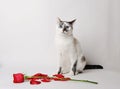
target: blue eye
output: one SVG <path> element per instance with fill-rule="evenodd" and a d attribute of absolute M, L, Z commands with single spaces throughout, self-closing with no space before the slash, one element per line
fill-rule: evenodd
<path fill-rule="evenodd" d="M 69 28 L 69 26 L 66 26 L 66 28 Z"/>

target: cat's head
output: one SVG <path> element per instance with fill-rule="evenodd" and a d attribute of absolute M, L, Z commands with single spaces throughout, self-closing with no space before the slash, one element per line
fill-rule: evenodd
<path fill-rule="evenodd" d="M 57 29 L 56 29 L 60 34 L 71 35 L 73 32 L 73 23 L 77 20 L 75 19 L 71 21 L 62 21 L 59 17 L 57 20 Z"/>

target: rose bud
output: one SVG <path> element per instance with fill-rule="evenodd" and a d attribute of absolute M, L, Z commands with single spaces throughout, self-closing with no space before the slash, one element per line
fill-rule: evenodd
<path fill-rule="evenodd" d="M 20 83 L 24 82 L 24 74 L 20 73 L 15 73 L 17 74 L 13 74 L 13 82 L 16 83 Z"/>

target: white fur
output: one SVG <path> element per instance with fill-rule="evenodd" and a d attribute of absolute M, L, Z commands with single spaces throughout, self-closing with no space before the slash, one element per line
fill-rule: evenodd
<path fill-rule="evenodd" d="M 86 64 L 86 61 L 83 62 L 81 59 L 83 56 L 83 55 L 80 45 L 79 41 L 75 38 L 74 38 L 72 33 L 73 29 L 71 28 L 68 32 L 64 32 L 64 34 L 61 27 L 60 29 L 57 25 L 56 30 L 56 36 L 55 38 L 57 50 L 59 62 L 59 66 L 62 67 L 61 73 L 64 73 L 62 74 L 72 72 L 72 68 L 76 60 L 78 60 L 77 65 L 77 70 L 81 71 L 82 72 Z M 77 71 L 76 74 L 78 73 Z"/>

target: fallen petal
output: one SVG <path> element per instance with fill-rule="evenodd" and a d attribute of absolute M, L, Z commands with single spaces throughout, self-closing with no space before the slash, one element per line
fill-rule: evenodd
<path fill-rule="evenodd" d="M 46 78 L 41 80 L 43 82 L 51 82 L 51 80 Z"/>
<path fill-rule="evenodd" d="M 34 77 L 48 77 L 48 75 L 47 74 L 37 73 L 32 76 Z"/>
<path fill-rule="evenodd" d="M 63 78 L 65 77 L 61 74 L 56 74 L 52 76 L 54 76 L 59 78 Z"/>
<path fill-rule="evenodd" d="M 41 83 L 41 82 L 34 79 L 33 78 L 30 82 L 31 85 L 37 85 Z"/>

